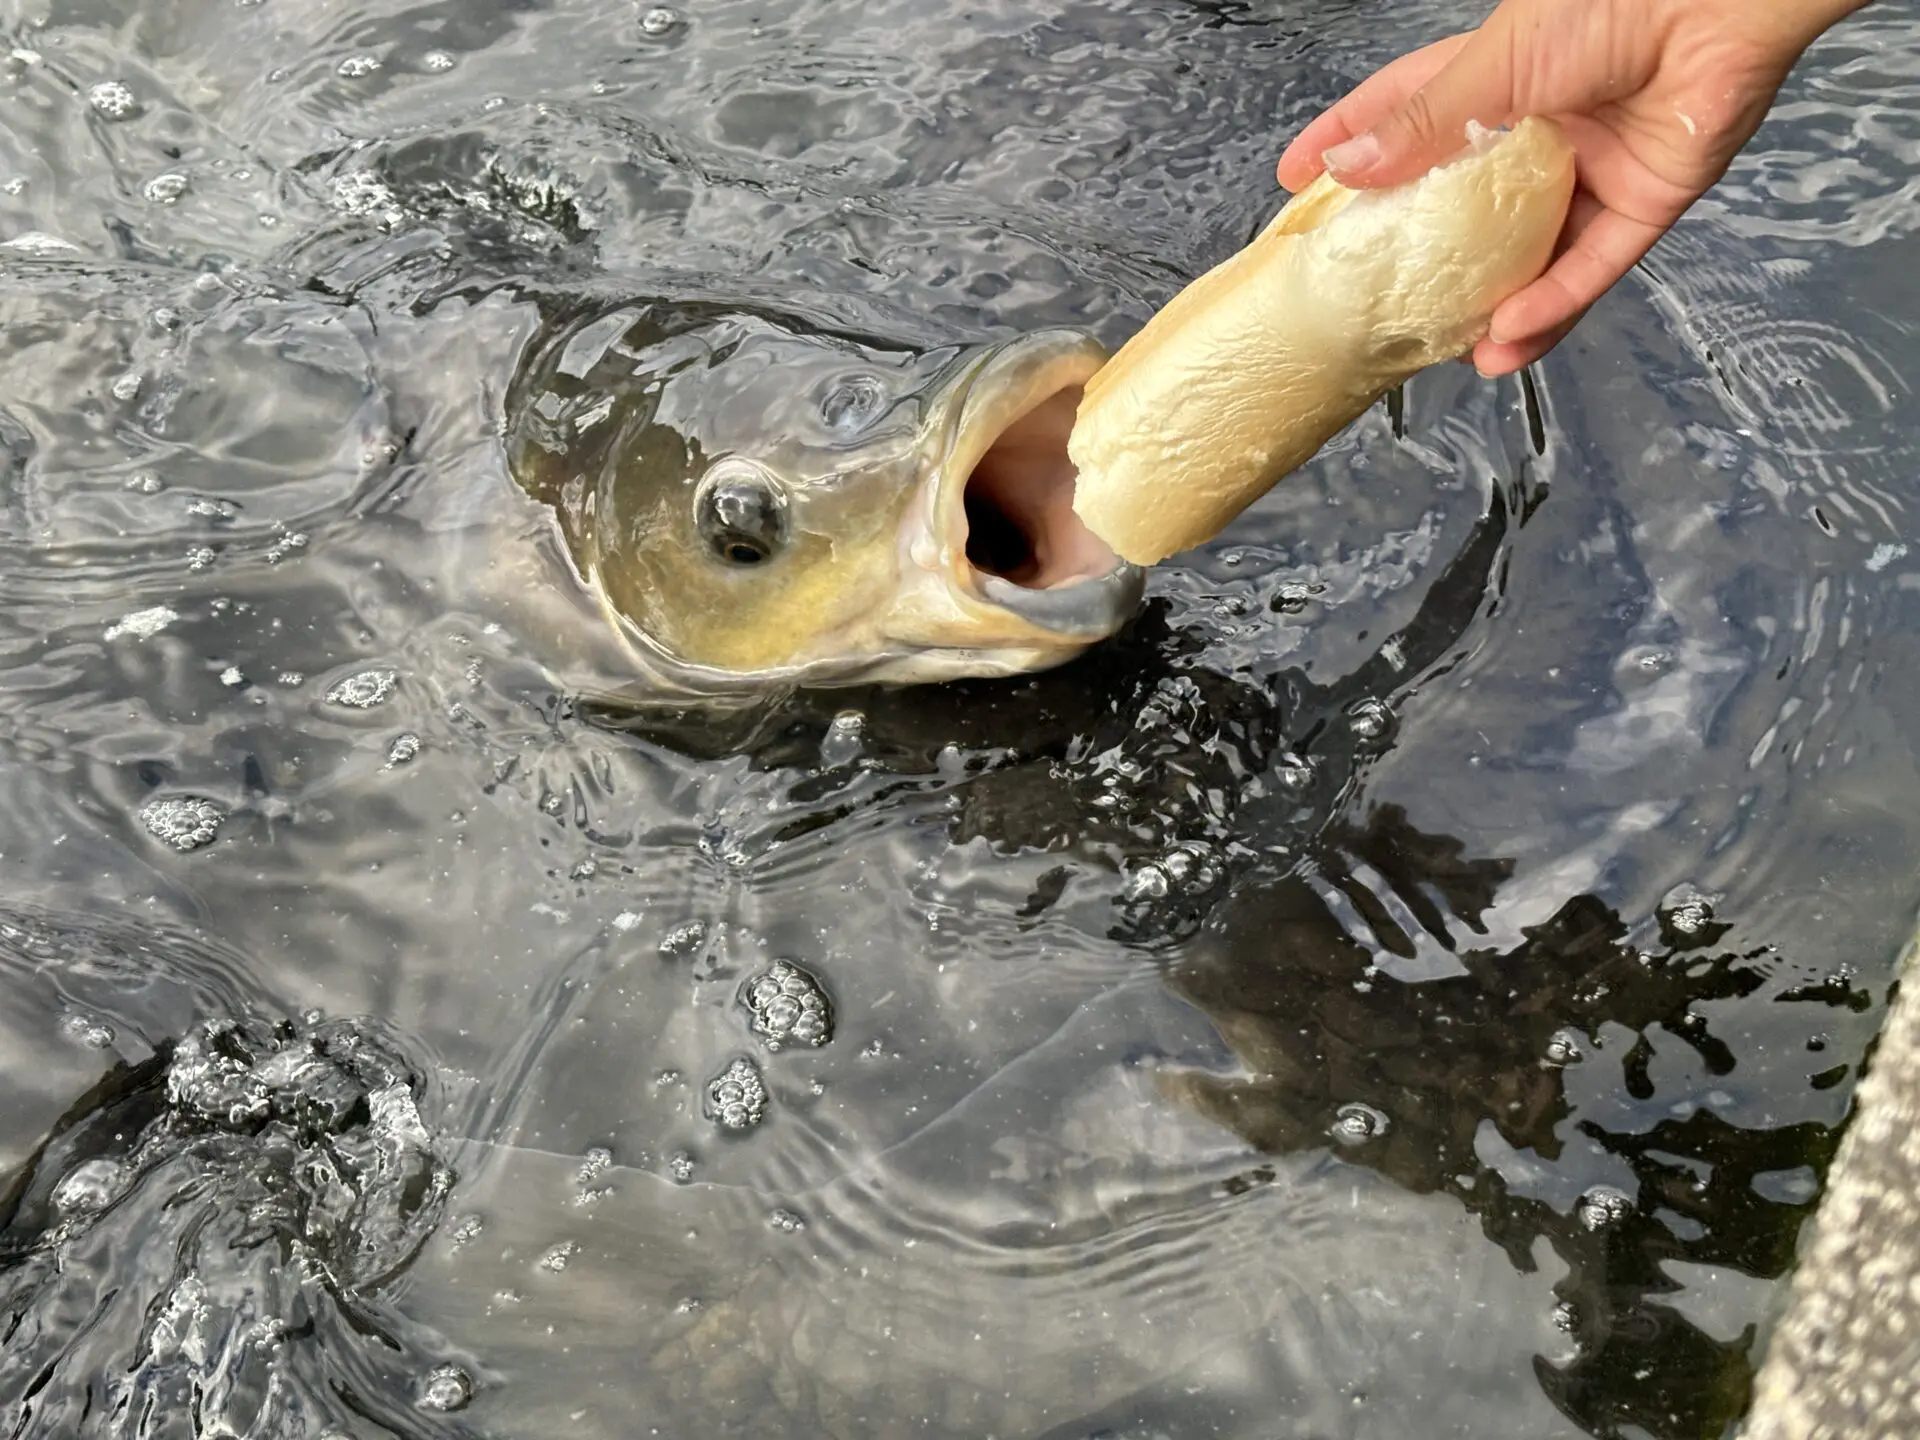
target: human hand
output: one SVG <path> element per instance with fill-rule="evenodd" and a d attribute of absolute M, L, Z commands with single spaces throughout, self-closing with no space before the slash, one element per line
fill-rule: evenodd
<path fill-rule="evenodd" d="M 1352 188 L 1378 188 L 1416 178 L 1463 147 L 1469 119 L 1494 128 L 1539 114 L 1558 121 L 1576 153 L 1577 183 L 1565 227 L 1547 272 L 1497 307 L 1472 359 L 1483 375 L 1509 374 L 1547 353 L 1605 291 L 1626 274 L 1691 204 L 1715 183 L 1758 127 L 1796 58 L 1825 30 L 1868 0 L 1502 0 L 1479 29 L 1445 39 L 1387 64 L 1305 128 L 1278 162 L 1279 183 L 1296 193 L 1325 169 Z"/>

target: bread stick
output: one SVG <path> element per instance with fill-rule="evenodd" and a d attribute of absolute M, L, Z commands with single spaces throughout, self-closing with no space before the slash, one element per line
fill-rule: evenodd
<path fill-rule="evenodd" d="M 1563 224 L 1574 185 L 1573 151 L 1552 121 L 1530 117 L 1508 131 L 1472 130 L 1466 150 L 1417 180 L 1378 192 L 1351 191 L 1324 174 L 1290 201 L 1250 245 L 1182 290 L 1091 379 L 1080 402 L 1068 449 L 1077 470 L 1074 509 L 1086 526 L 1128 561 L 1149 565 L 1210 538 L 1398 383 L 1427 366 L 1465 352 L 1484 336 L 1494 307 L 1545 271 Z"/>

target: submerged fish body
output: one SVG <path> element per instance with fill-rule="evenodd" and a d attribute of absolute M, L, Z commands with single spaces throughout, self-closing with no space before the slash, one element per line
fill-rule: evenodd
<path fill-rule="evenodd" d="M 681 694 L 877 682 L 916 683 L 1027 672 L 1060 664 L 1117 631 L 1139 608 L 1145 577 L 1082 527 L 1071 510 L 1073 471 L 1065 450 L 1081 388 L 1107 357 L 1096 341 L 1074 331 L 1044 331 L 1001 344 L 921 348 L 828 328 L 787 313 L 708 302 L 643 302 L 587 314 L 550 329 L 531 347 L 508 398 L 507 459 L 518 486 L 551 509 L 576 574 L 601 605 L 645 678 Z"/>

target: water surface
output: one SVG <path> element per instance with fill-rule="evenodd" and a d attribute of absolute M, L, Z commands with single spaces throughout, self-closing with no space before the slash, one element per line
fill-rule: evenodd
<path fill-rule="evenodd" d="M 543 541 L 507 503 L 499 408 L 548 295 L 604 301 L 694 287 L 805 304 L 922 346 L 1080 324 L 1115 342 L 1268 217 L 1284 138 L 1376 63 L 1478 15 L 1455 4 L 837 5 L 7 3 L 0 10 L 0 897 L 0 1398 L 10 1435 L 1720 1436 L 1735 1418 L 1920 894 L 1911 420 L 1920 12 L 1883 3 L 1818 46 L 1729 180 L 1524 383 L 1443 366 L 1368 416 L 1212 544 L 1162 569 L 1138 624 L 1074 666 L 1029 680 L 799 697 L 744 729 L 644 728 L 569 691 L 567 627 L 532 624 L 495 586 Z"/>

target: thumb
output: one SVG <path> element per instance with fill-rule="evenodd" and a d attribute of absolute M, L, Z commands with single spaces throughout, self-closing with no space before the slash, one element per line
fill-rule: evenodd
<path fill-rule="evenodd" d="M 1464 147 L 1470 119 L 1493 128 L 1512 120 L 1515 96 L 1514 51 L 1498 10 L 1443 68 L 1365 131 L 1326 151 L 1322 159 L 1336 181 L 1351 188 L 1379 188 L 1417 178 Z"/>

